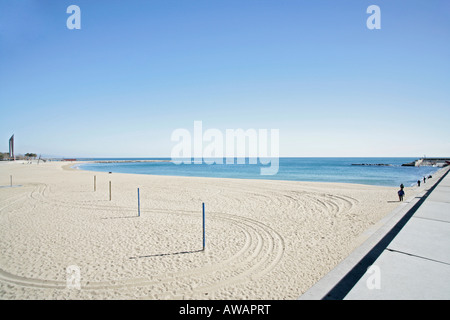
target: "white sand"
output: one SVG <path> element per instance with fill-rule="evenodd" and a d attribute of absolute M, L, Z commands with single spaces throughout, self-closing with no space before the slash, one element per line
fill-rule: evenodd
<path fill-rule="evenodd" d="M 363 234 L 399 204 L 395 188 L 348 184 L 182 177 L 97 173 L 67 168 L 67 163 L 20 164 L 3 162 L 0 166 L 0 186 L 9 186 L 11 174 L 14 184 L 20 187 L 0 187 L 0 298 L 6 299 L 296 299 L 342 260 L 365 239 Z M 67 266 L 78 266 L 81 276 L 81 290 L 66 287 Z M 202 252 L 202 202 L 206 203 L 206 251 Z M 137 217 L 137 187 L 141 193 L 141 216 Z M 407 199 L 414 195 L 418 188 L 406 188 Z M 112 202 L 108 196 L 109 181 L 112 181 Z M 93 176 L 97 176 L 97 191 L 93 191 Z"/>

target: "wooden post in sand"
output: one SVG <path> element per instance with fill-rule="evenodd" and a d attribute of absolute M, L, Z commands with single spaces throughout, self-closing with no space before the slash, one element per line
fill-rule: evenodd
<path fill-rule="evenodd" d="M 138 202 L 138 217 L 140 217 L 140 199 L 139 188 L 137 188 Z"/>
<path fill-rule="evenodd" d="M 203 219 L 203 252 L 205 249 L 205 205 L 206 204 L 202 203 Z"/>
<path fill-rule="evenodd" d="M 12 175 L 10 175 L 10 185 L 12 188 Z"/>
<path fill-rule="evenodd" d="M 109 181 L 109 199 L 111 202 L 111 181 Z"/>
<path fill-rule="evenodd" d="M 96 176 L 94 176 L 94 191 L 96 191 Z"/>

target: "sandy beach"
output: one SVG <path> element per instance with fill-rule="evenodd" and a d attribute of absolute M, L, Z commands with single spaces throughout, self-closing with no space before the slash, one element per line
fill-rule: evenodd
<path fill-rule="evenodd" d="M 76 163 L 52 162 L 27 164 L 2 162 L 0 168 L 0 299 L 296 299 L 360 245 L 371 231 L 379 227 L 377 223 L 398 205 L 397 188 L 350 184 L 161 176 L 91 172 L 69 168 Z M 67 286 L 68 267 L 80 271 L 80 289 Z M 202 201 L 206 209 L 206 250 L 202 251 Z M 406 199 L 414 196 L 418 188 L 406 188 Z M 140 189 L 140 216 L 138 216 L 137 188 Z M 112 187 L 109 201 L 109 180 Z M 94 191 L 94 176 L 96 176 L 96 191 Z M 437 179 L 442 170 L 432 178 Z"/>

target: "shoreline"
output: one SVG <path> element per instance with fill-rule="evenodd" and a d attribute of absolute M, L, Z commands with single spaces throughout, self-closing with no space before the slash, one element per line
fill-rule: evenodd
<path fill-rule="evenodd" d="M 244 180 L 251 181 L 274 182 L 300 183 L 322 184 L 349 185 L 360 186 L 367 187 L 368 186 L 384 188 L 398 188 L 391 186 L 384 186 L 367 184 L 363 184 L 342 182 L 313 181 L 299 180 L 293 180 L 271 179 L 261 179 L 241 178 L 219 177 L 192 176 L 165 175 L 150 174 L 144 173 L 130 173 L 112 172 L 111 174 L 130 175 L 148 176 L 159 177 L 179 178 L 183 178 L 206 179 L 215 179 L 219 180 L 223 179 L 232 181 L 235 180 L 239 181 Z M 78 168 L 72 168 L 78 164 L 74 164 L 72 165 L 68 165 L 61 167 L 65 170 L 78 170 L 88 172 L 98 173 L 105 174 L 109 174 L 111 173 L 105 171 L 101 171 L 87 170 L 77 167 Z M 412 187 L 405 187 L 407 188 L 413 188 Z"/>
<path fill-rule="evenodd" d="M 151 159 L 147 160 L 95 160 L 89 161 L 87 162 L 96 163 L 131 163 L 150 162 L 148 163 L 157 162 L 172 162 L 172 160 L 167 160 L 159 159 L 161 160 L 154 159 L 150 160 Z"/>
<path fill-rule="evenodd" d="M 396 188 L 341 183 L 165 176 L 97 172 L 97 190 L 93 190 L 92 172 L 66 168 L 71 164 L 47 163 L 43 165 L 0 165 L 0 185 L 7 184 L 10 173 L 14 178 L 14 184 L 21 184 L 21 188 L 0 188 L 0 245 L 0 291 L 4 299 L 276 299 L 296 299 L 346 257 L 364 240 L 365 234 L 400 204 L 396 194 Z M 81 272 L 81 290 L 66 289 L 67 266 L 78 266 Z M 201 251 L 201 202 L 206 203 L 206 251 Z M 136 187 L 141 189 L 141 216 L 137 217 Z M 112 201 L 108 200 L 108 181 L 112 181 Z M 408 199 L 421 190 L 407 190 Z"/>
<path fill-rule="evenodd" d="M 203 176 L 175 175 L 158 174 L 146 173 L 138 173 L 116 172 L 110 172 L 116 174 L 133 174 L 155 176 L 179 177 L 192 178 L 202 178 L 225 179 L 250 180 L 263 181 L 284 181 L 289 182 L 312 183 L 322 183 L 349 184 L 363 186 L 371 186 L 384 187 L 397 188 L 398 186 L 383 185 L 366 183 L 345 182 L 331 181 L 325 181 L 303 180 L 276 179 L 252 178 L 226 177 Z M 142 162 L 140 161 L 133 161 L 123 160 L 125 161 L 115 162 L 77 161 L 72 162 L 69 169 L 77 170 L 81 170 L 89 172 L 104 173 L 110 173 L 105 171 L 89 170 L 84 169 L 79 167 L 73 168 L 75 166 L 92 163 L 117 163 L 138 162 Z M 417 183 L 412 182 L 410 186 L 406 186 L 406 188 L 412 188 L 417 187 Z M 141 161 L 143 162 L 171 162 L 171 160 L 160 160 L 162 161 Z M 444 168 L 436 168 L 437 170 L 432 174 L 434 174 L 442 170 Z M 379 166 L 381 165 L 375 164 L 369 166 Z M 358 165 L 350 164 L 353 166 L 360 166 Z M 370 165 L 361 165 L 364 166 L 368 166 Z"/>

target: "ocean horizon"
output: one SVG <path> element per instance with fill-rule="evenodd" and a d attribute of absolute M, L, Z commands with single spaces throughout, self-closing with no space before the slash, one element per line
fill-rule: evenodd
<path fill-rule="evenodd" d="M 79 161 L 93 161 L 74 165 L 79 169 L 91 171 L 174 176 L 255 179 L 301 181 L 349 183 L 395 187 L 402 184 L 407 187 L 416 185 L 418 181 L 436 172 L 440 167 L 423 166 L 419 167 L 403 166 L 401 164 L 410 163 L 418 158 L 368 157 L 279 157 L 279 171 L 273 175 L 260 175 L 260 168 L 271 166 L 261 164 L 258 160 L 256 164 L 251 164 L 249 158 L 245 159 L 245 164 L 238 164 L 236 157 L 233 164 L 227 164 L 224 158 L 222 164 L 208 164 L 204 162 L 200 164 L 188 163 L 174 164 L 171 158 L 78 158 Z M 158 162 L 130 162 L 143 160 L 165 160 Z M 94 161 L 124 161 L 122 162 L 114 162 L 98 163 Z"/>

